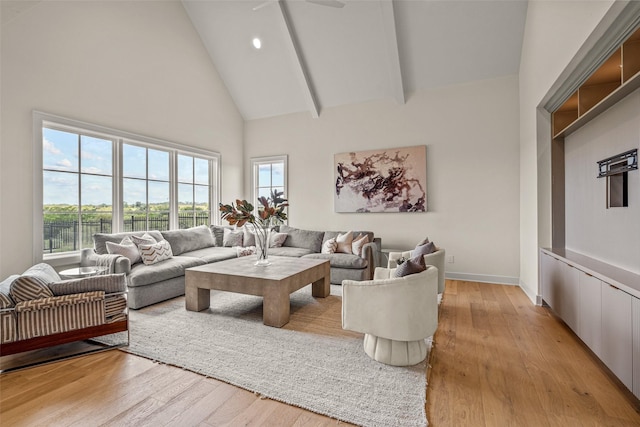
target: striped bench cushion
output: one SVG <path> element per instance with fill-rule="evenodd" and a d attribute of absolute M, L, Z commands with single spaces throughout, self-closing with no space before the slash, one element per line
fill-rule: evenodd
<path fill-rule="evenodd" d="M 112 296 L 105 296 L 105 314 L 107 319 L 118 315 L 124 313 L 127 307 L 127 299 L 122 295 L 116 295 Z"/>
<path fill-rule="evenodd" d="M 23 275 L 14 280 L 10 288 L 10 292 L 11 296 L 16 303 L 31 300 L 45 298 L 54 296 L 48 286 L 46 281 L 42 277 Z"/>
<path fill-rule="evenodd" d="M 107 275 L 100 275 L 77 279 L 64 280 L 59 282 L 49 284 L 48 287 L 52 291 L 53 295 L 57 296 L 97 291 L 104 291 L 105 294 L 122 292 L 126 292 L 126 281 L 125 274 L 109 274 Z"/>
<path fill-rule="evenodd" d="M 15 313 L 12 311 L 0 313 L 0 344 L 8 343 L 16 341 L 18 338 Z"/>
<path fill-rule="evenodd" d="M 16 310 L 18 329 L 18 335 L 20 339 L 27 339 L 75 330 L 105 324 L 105 314 L 104 291 L 91 292 L 71 295 L 60 296 L 20 302 L 16 304 Z"/>

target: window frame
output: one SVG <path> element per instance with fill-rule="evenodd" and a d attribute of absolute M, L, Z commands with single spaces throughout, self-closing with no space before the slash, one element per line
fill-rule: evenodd
<path fill-rule="evenodd" d="M 124 230 L 123 201 L 123 144 L 135 145 L 169 152 L 170 208 L 169 230 L 173 230 L 178 228 L 177 173 L 177 155 L 182 154 L 207 159 L 209 166 L 209 213 L 212 223 L 219 223 L 217 212 L 221 188 L 221 155 L 217 152 L 191 147 L 185 145 L 93 124 L 37 111 L 33 111 L 33 165 L 34 169 L 33 196 L 33 264 L 45 261 L 54 266 L 64 266 L 80 262 L 80 250 L 45 255 L 42 249 L 43 225 L 43 197 L 44 193 L 43 182 L 43 127 L 106 139 L 114 141 L 112 156 L 112 181 L 112 232 L 116 233 Z"/>
<path fill-rule="evenodd" d="M 260 165 L 282 163 L 284 172 L 283 180 L 284 198 L 288 198 L 288 155 L 275 155 L 277 156 L 254 157 L 250 159 L 251 181 L 252 185 L 251 190 L 251 203 L 255 205 L 258 203 L 258 186 L 259 174 L 258 169 Z"/>

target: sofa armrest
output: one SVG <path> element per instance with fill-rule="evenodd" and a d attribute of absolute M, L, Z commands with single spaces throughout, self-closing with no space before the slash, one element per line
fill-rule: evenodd
<path fill-rule="evenodd" d="M 369 271 L 366 278 L 371 279 L 373 276 L 373 270 L 377 267 L 378 261 L 378 255 L 377 246 L 375 242 L 371 242 L 366 244 L 362 247 L 361 258 L 367 260 L 367 268 Z"/>
<path fill-rule="evenodd" d="M 113 254 L 96 254 L 94 250 L 95 249 L 87 248 L 81 250 L 81 255 L 80 266 L 109 266 L 108 274 L 117 274 L 121 273 L 128 274 L 131 272 L 131 263 L 129 259 L 121 255 Z"/>

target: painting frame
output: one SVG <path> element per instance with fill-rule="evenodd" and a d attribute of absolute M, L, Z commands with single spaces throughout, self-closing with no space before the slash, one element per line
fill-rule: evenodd
<path fill-rule="evenodd" d="M 426 145 L 346 152 L 334 154 L 334 209 L 336 213 L 404 212 L 427 212 L 427 176 Z"/>

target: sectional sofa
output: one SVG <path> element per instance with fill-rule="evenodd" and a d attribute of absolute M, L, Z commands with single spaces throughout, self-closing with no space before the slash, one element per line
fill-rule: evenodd
<path fill-rule="evenodd" d="M 224 230 L 233 228 L 226 226 L 214 226 L 208 227 L 204 225 L 183 230 L 136 232 L 94 235 L 94 248 L 81 250 L 81 266 L 99 265 L 108 267 L 109 273 L 125 273 L 127 279 L 129 308 L 137 309 L 185 294 L 185 269 L 237 257 L 241 252 L 238 247 L 224 245 Z M 375 238 L 373 232 L 354 232 L 353 235 L 366 234 L 370 243 L 363 244 L 360 255 L 344 253 L 322 253 L 322 246 L 329 240 L 338 236 L 339 232 L 305 230 L 283 225 L 276 231 L 287 235 L 281 246 L 269 248 L 269 256 L 309 257 L 330 260 L 331 283 L 340 284 L 344 279 L 357 280 L 370 280 L 373 276 L 373 272 L 378 264 L 381 242 L 379 238 Z M 133 263 L 126 256 L 110 253 L 106 243 L 120 244 L 125 238 L 133 236 L 140 237 L 147 233 L 157 241 L 167 241 L 171 249 L 172 257 L 154 264 Z"/>

